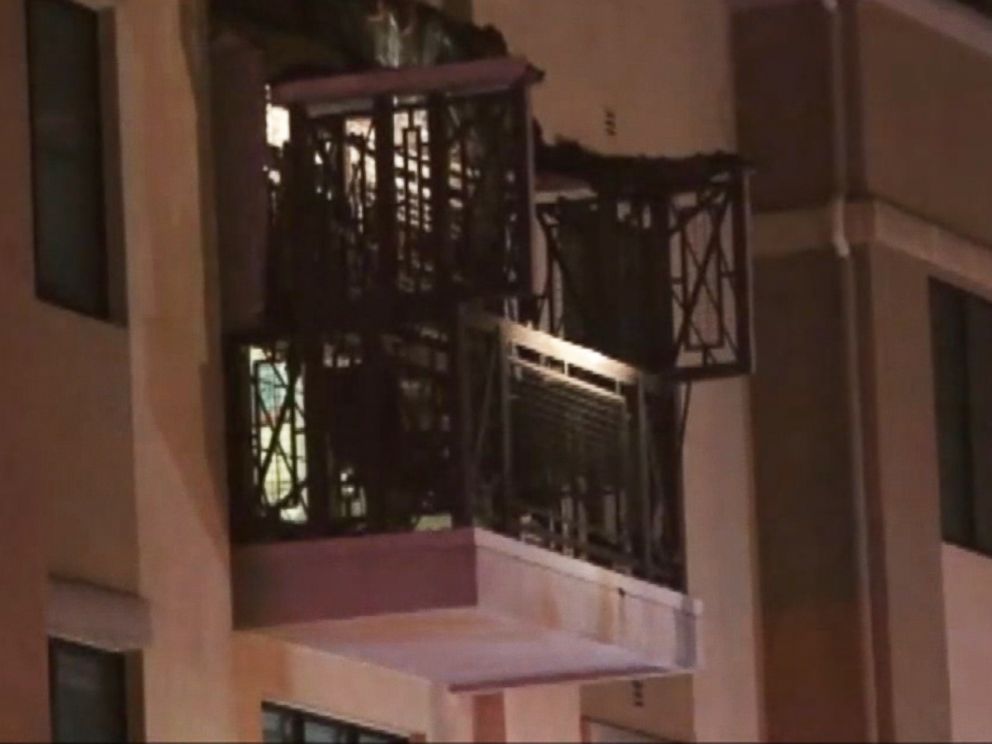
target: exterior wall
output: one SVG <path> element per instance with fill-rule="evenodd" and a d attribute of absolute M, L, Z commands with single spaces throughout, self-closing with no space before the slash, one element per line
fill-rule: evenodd
<path fill-rule="evenodd" d="M 934 430 L 926 266 L 903 253 L 875 243 L 858 250 L 856 263 L 859 387 L 844 382 L 850 357 L 845 335 L 842 262 L 827 248 L 761 259 L 757 268 L 757 336 L 765 362 L 754 381 L 763 608 L 765 615 L 766 702 L 772 739 L 864 738 L 876 724 L 883 739 L 945 739 L 949 734 L 947 677 L 931 670 L 947 668 L 941 596 L 940 521 Z M 869 564 L 860 566 L 858 497 L 860 477 L 864 477 L 870 543 Z M 853 401 L 863 415 L 864 474 L 850 447 L 863 437 L 849 412 Z M 863 602 L 860 585 L 870 579 L 871 607 Z M 872 619 L 871 646 L 862 620 L 867 612 Z"/>
<path fill-rule="evenodd" d="M 909 211 L 989 244 L 992 240 L 992 214 L 978 194 L 987 193 L 992 182 L 992 151 L 987 147 L 988 133 L 992 128 L 992 98 L 984 93 L 992 88 L 992 20 L 953 4 L 916 0 L 877 1 L 852 3 L 857 19 L 856 45 L 860 72 L 860 105 L 866 190 Z"/>
<path fill-rule="evenodd" d="M 452 695 L 428 681 L 282 642 L 260 634 L 241 632 L 236 634 L 233 673 L 236 683 L 236 738 L 245 741 L 257 740 L 261 730 L 261 703 L 276 703 L 424 741 L 581 741 L 579 688 L 573 684 L 524 688 L 480 696 Z"/>
<path fill-rule="evenodd" d="M 757 333 L 763 359 L 781 358 L 779 370 L 763 365 L 754 383 L 762 594 L 765 617 L 766 705 L 771 739 L 866 738 L 841 728 L 856 701 L 848 686 L 858 681 L 864 694 L 865 727 L 875 725 L 882 740 L 922 740 L 988 737 L 984 714 L 988 697 L 968 681 L 983 668 L 983 651 L 992 641 L 980 578 L 988 559 L 941 545 L 939 496 L 930 339 L 928 280 L 933 275 L 988 297 L 992 286 L 992 251 L 886 205 L 867 201 L 847 206 L 844 238 L 855 245 L 858 400 L 863 445 L 863 473 L 867 507 L 870 643 L 859 649 L 856 627 L 865 606 L 856 601 L 857 577 L 852 562 L 860 529 L 856 512 L 831 521 L 824 503 L 836 509 L 857 490 L 858 461 L 844 462 L 843 451 L 856 437 L 840 411 L 849 405 L 855 390 L 836 383 L 843 374 L 843 347 L 838 343 L 840 299 L 824 304 L 823 298 L 838 295 L 837 257 L 804 246 L 831 237 L 831 210 L 758 216 Z M 825 618 L 780 620 L 782 598 L 821 593 L 833 582 L 841 582 L 852 598 L 836 617 L 850 630 L 846 646 L 836 628 L 829 635 L 830 653 L 808 633 L 829 625 Z M 841 661 L 854 664 L 847 685 L 836 672 Z M 804 499 L 790 498 L 787 489 L 803 483 Z M 795 636 L 783 647 L 778 634 L 783 631 Z M 775 661 L 797 660 L 791 670 Z M 796 398 L 796 384 L 808 388 Z M 819 720 L 819 734 L 809 732 Z"/>
<path fill-rule="evenodd" d="M 934 0 L 842 0 L 832 12 L 828 4 L 812 0 L 739 0 L 733 28 L 738 130 L 742 153 L 755 163 L 759 175 L 753 189 L 754 204 L 760 211 L 815 206 L 826 202 L 841 188 L 858 197 L 870 194 L 964 234 L 988 242 L 992 235 L 992 220 L 977 194 L 989 188 L 992 159 L 985 144 L 992 121 L 992 102 L 978 93 L 992 88 L 992 21 L 970 10 Z M 835 11 L 840 24 L 839 45 L 833 49 L 831 24 Z M 843 76 L 843 92 L 836 97 L 831 89 L 831 74 Z M 835 140 L 834 120 L 842 122 L 845 142 Z"/>
<path fill-rule="evenodd" d="M 760 2 L 744 5 L 735 13 L 731 32 L 737 100 L 737 129 L 741 154 L 754 163 L 756 172 L 751 191 L 754 209 L 764 211 L 818 205 L 828 201 L 836 191 L 837 174 L 835 164 L 838 153 L 834 137 L 834 124 L 838 107 L 831 93 L 834 64 L 830 28 L 830 14 L 823 2 L 799 0 L 795 2 Z"/>
<path fill-rule="evenodd" d="M 137 586 L 137 550 L 133 496 L 128 333 L 123 327 L 82 316 L 36 299 L 34 287 L 29 121 L 24 17 L 22 3 L 4 3 L 0 13 L 5 40 L 2 49 L 7 86 L 4 146 L 7 150 L 8 206 L 2 220 L 7 241 L 3 255 L 2 316 L 9 319 L 3 330 L 5 348 L 18 365 L 6 368 L 8 396 L 25 406 L 25 416 L 7 418 L 6 432 L 21 439 L 23 451 L 17 462 L 26 480 L 11 492 L 31 493 L 44 510 L 47 565 L 49 572 L 129 591 Z M 106 533 L 107 539 L 94 542 L 92 535 Z"/>
<path fill-rule="evenodd" d="M 543 742 L 554 741 L 577 742 L 582 740 L 580 725 L 581 720 L 580 689 L 574 685 L 562 685 L 508 690 L 504 694 L 506 740 L 512 742 Z"/>
<path fill-rule="evenodd" d="M 722 0 L 583 0 L 581 13 L 573 0 L 474 0 L 475 23 L 492 24 L 504 32 L 512 52 L 520 53 L 549 75 L 546 82 L 535 89 L 534 108 L 548 142 L 561 135 L 606 153 L 636 153 L 678 156 L 720 148 L 731 149 L 734 141 L 733 95 L 728 42 L 728 7 Z M 606 133 L 606 109 L 615 113 L 616 136 Z"/>
<path fill-rule="evenodd" d="M 5 91 L 0 119 L 0 148 L 3 160 L 4 198 L 0 213 L 0 336 L 6 362 L 0 371 L 6 404 L 0 435 L 0 468 L 5 482 L 0 498 L 3 564 L 0 568 L 0 589 L 5 599 L 0 624 L 0 739 L 43 740 L 49 738 L 47 669 L 44 607 L 49 573 L 131 591 L 137 586 L 137 545 L 132 480 L 128 334 L 124 329 L 66 311 L 35 299 L 26 46 L 23 2 L 0 2 L 0 69 Z"/>
<path fill-rule="evenodd" d="M 233 730 L 229 549 L 224 474 L 216 270 L 214 266 L 209 182 L 202 151 L 207 145 L 205 6 L 197 0 L 160 0 L 156 2 L 121 3 L 118 9 L 118 37 L 121 78 L 120 105 L 127 125 L 122 134 L 130 322 L 135 488 L 140 559 L 140 591 L 152 610 L 152 641 L 142 655 L 144 734 L 150 740 L 214 740 L 231 738 Z"/>
<path fill-rule="evenodd" d="M 692 677 L 695 718 L 695 739 L 702 741 L 729 741 L 756 740 L 764 736 L 760 710 L 760 630 L 757 595 L 758 569 L 755 524 L 750 408 L 751 396 L 747 379 L 702 383 L 692 387 L 685 452 L 685 511 L 689 594 L 703 602 L 700 634 L 702 669 Z"/>
<path fill-rule="evenodd" d="M 44 622 L 45 555 L 43 545 L 43 506 L 35 491 L 39 452 L 31 447 L 26 435 L 8 424 L 0 428 L 0 470 L 4 475 L 4 485 L 0 493 L 0 524 L 5 525 L 0 545 L 4 557 L 0 565 L 0 591 L 6 599 L 0 617 L 0 669 L 0 739 L 42 741 L 48 738 L 46 647 L 38 630 Z M 0 75 L 8 94 L 0 105 L 0 146 L 7 167 L 3 169 L 3 192 L 6 196 L 0 205 L 0 301 L 5 321 L 0 332 L 8 362 L 0 368 L 0 378 L 8 395 L 4 421 L 32 421 L 31 403 L 42 397 L 40 390 L 33 389 L 28 368 L 38 367 L 37 359 L 26 359 L 17 351 L 31 349 L 30 342 L 10 319 L 23 315 L 31 297 L 31 197 L 24 184 L 29 175 L 29 155 L 25 146 L 28 137 L 25 52 L 22 5 L 8 2 L 0 7 Z"/>
<path fill-rule="evenodd" d="M 886 287 L 875 294 L 889 298 L 887 314 L 893 316 L 882 323 L 889 329 L 877 355 L 900 373 L 888 382 L 888 400 L 899 398 L 904 414 L 898 414 L 886 436 L 890 488 L 884 500 L 891 515 L 887 534 L 897 528 L 901 535 L 886 548 L 891 564 L 901 565 L 887 591 L 900 596 L 903 627 L 891 648 L 902 650 L 902 683 L 894 683 L 892 693 L 896 733 L 908 739 L 905 722 L 911 722 L 921 738 L 930 730 L 929 738 L 988 740 L 992 734 L 986 678 L 992 661 L 992 628 L 988 590 L 992 559 L 948 545 L 939 546 L 939 495 L 936 481 L 937 459 L 933 427 L 933 406 L 926 287 L 927 277 L 934 276 L 987 298 L 992 298 L 992 250 L 986 245 L 970 242 L 918 218 L 888 208 L 876 210 L 872 222 L 875 238 L 874 283 Z M 918 709 L 908 709 L 902 698 L 917 701 Z M 934 605 L 942 610 L 934 618 Z M 899 309 L 893 308 L 897 292 Z"/>
<path fill-rule="evenodd" d="M 635 689 L 633 682 L 605 684 L 585 687 L 582 691 L 582 714 L 588 721 L 603 723 L 673 741 L 693 741 L 696 737 L 695 728 L 696 722 L 693 677 L 685 675 L 677 677 L 648 679 L 640 683 L 639 689 Z M 704 659 L 704 664 L 709 666 L 713 661 Z"/>
<path fill-rule="evenodd" d="M 863 316 L 861 320 L 867 485 L 873 526 L 873 583 L 880 736 L 900 740 L 938 740 L 950 737 L 948 676 L 932 672 L 948 668 L 942 603 L 941 522 L 934 411 L 927 266 L 887 246 L 873 244 L 859 252 L 859 273 Z"/>
<path fill-rule="evenodd" d="M 764 642 L 764 698 L 769 738 L 774 741 L 866 740 L 869 713 L 865 708 L 865 671 L 855 538 L 855 520 L 849 443 L 854 432 L 846 402 L 850 393 L 844 374 L 847 356 L 842 326 L 841 263 L 829 247 L 814 248 L 789 255 L 760 258 L 756 265 L 756 340 L 761 353 L 759 370 L 753 381 L 756 484 Z"/>
<path fill-rule="evenodd" d="M 988 684 L 989 672 L 992 667 L 992 633 L 989 615 L 992 604 L 992 559 L 945 544 L 943 548 L 943 561 L 944 609 L 946 614 L 950 679 L 950 707 L 952 736 L 954 741 L 988 741 L 992 733 L 992 708 Z"/>
<path fill-rule="evenodd" d="M 942 739 L 950 737 L 953 703 L 962 691 L 949 660 L 951 595 L 942 602 L 948 560 L 942 562 L 927 281 L 934 273 L 973 289 L 987 260 L 989 224 L 980 198 L 989 177 L 983 148 L 991 110 L 975 94 L 990 87 L 992 23 L 968 11 L 926 0 L 840 2 L 835 16 L 824 2 L 740 2 L 734 26 L 741 150 L 758 165 L 754 193 L 758 208 L 757 343 L 761 363 L 755 383 L 755 431 L 768 727 L 772 739 L 822 738 Z M 985 243 L 967 247 L 936 225 Z M 894 218 L 879 202 L 898 205 L 904 211 Z M 836 201 L 865 198 L 866 221 L 859 206 Z M 854 243 L 853 264 L 837 259 Z M 804 603 L 814 616 L 794 615 Z"/>
<path fill-rule="evenodd" d="M 245 741 L 259 740 L 261 731 L 261 706 L 263 702 L 277 703 L 399 734 L 414 736 L 439 733 L 444 724 L 450 729 L 451 737 L 458 740 L 458 711 L 445 711 L 434 698 L 437 694 L 430 684 L 416 678 L 376 668 L 360 662 L 331 656 L 252 633 L 238 633 L 236 637 L 232 679 L 236 681 L 236 733 L 227 737 Z M 469 714 L 463 711 L 463 728 L 471 732 Z"/>

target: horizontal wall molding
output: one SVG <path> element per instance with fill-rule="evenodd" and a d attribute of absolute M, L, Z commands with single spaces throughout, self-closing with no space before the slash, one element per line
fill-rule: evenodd
<path fill-rule="evenodd" d="M 109 651 L 122 652 L 139 650 L 149 645 L 152 637 L 150 613 L 147 602 L 138 596 L 71 579 L 49 577 L 46 624 L 47 632 L 51 636 Z"/>
<path fill-rule="evenodd" d="M 849 245 L 863 247 L 882 246 L 908 255 L 927 264 L 934 274 L 992 299 L 992 246 L 959 235 L 943 226 L 880 200 L 866 199 L 845 203 L 841 233 Z M 838 212 L 832 203 L 814 207 L 756 214 L 753 220 L 754 255 L 759 260 L 818 250 L 832 250 L 837 231 Z"/>
<path fill-rule="evenodd" d="M 942 35 L 952 39 L 982 54 L 992 57 L 992 20 L 976 10 L 951 0 L 853 0 L 858 3 L 874 3 L 911 19 Z M 781 6 L 801 3 L 818 2 L 830 10 L 838 7 L 838 0 L 731 0 L 734 11 L 740 12 L 759 8 Z"/>

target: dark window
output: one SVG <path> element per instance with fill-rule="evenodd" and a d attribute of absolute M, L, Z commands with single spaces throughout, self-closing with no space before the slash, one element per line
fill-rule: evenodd
<path fill-rule="evenodd" d="M 341 721 L 320 717 L 279 706 L 264 704 L 263 709 L 263 741 L 276 743 L 287 742 L 322 742 L 348 744 L 374 744 L 406 741 L 406 739 Z"/>
<path fill-rule="evenodd" d="M 992 555 L 992 381 L 992 304 L 942 283 L 932 282 L 931 287 L 931 308 L 943 537 L 948 542 Z"/>
<path fill-rule="evenodd" d="M 28 36 L 30 107 L 32 142 L 36 285 L 38 297 L 92 316 L 108 318 L 111 310 L 108 288 L 108 239 L 104 161 L 104 138 L 102 94 L 101 25 L 99 14 L 67 0 L 26 0 Z"/>
<path fill-rule="evenodd" d="M 54 742 L 121 741 L 126 741 L 126 709 L 124 656 L 54 639 L 49 644 L 52 734 Z"/>

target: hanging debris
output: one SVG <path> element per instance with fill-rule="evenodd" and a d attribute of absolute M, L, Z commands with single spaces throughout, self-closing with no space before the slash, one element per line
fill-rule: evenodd
<path fill-rule="evenodd" d="M 320 74 L 415 66 L 427 66 L 502 56 L 508 51 L 501 33 L 491 26 L 483 28 L 452 18 L 427 4 L 414 0 L 297 0 L 275 3 L 268 0 L 212 0 L 214 35 L 233 31 L 247 38 L 264 53 L 270 81 L 308 73 Z"/>

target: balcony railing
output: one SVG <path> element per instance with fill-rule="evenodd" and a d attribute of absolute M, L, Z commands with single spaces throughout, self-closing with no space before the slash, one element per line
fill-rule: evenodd
<path fill-rule="evenodd" d="M 635 369 L 559 339 L 489 315 L 463 315 L 458 331 L 450 338 L 411 324 L 379 339 L 344 333 L 325 339 L 320 369 L 309 368 L 293 340 L 257 340 L 239 345 L 233 352 L 232 442 L 236 473 L 235 530 L 242 541 L 354 535 L 478 525 L 616 570 L 672 586 L 681 583 L 681 521 L 676 494 L 677 454 L 672 436 L 672 401 Z"/>
<path fill-rule="evenodd" d="M 377 314 L 386 326 L 395 318 L 431 318 L 465 298 L 513 296 L 530 290 L 532 160 L 527 88 L 537 74 L 520 60 L 500 59 L 423 69 L 393 70 L 283 83 L 272 88 L 273 102 L 289 108 L 291 121 L 288 143 L 274 157 L 271 170 L 273 218 L 270 245 L 269 316 L 295 325 L 319 323 L 323 327 L 352 328 Z"/>
<path fill-rule="evenodd" d="M 748 242 L 747 167 L 737 156 L 719 154 L 680 159 L 599 156 L 569 144 L 542 148 L 539 161 L 545 173 L 567 185 L 544 189 L 537 211 L 547 241 L 543 321 L 555 333 L 670 379 L 687 380 L 743 374 L 751 368 L 750 259 Z"/>

